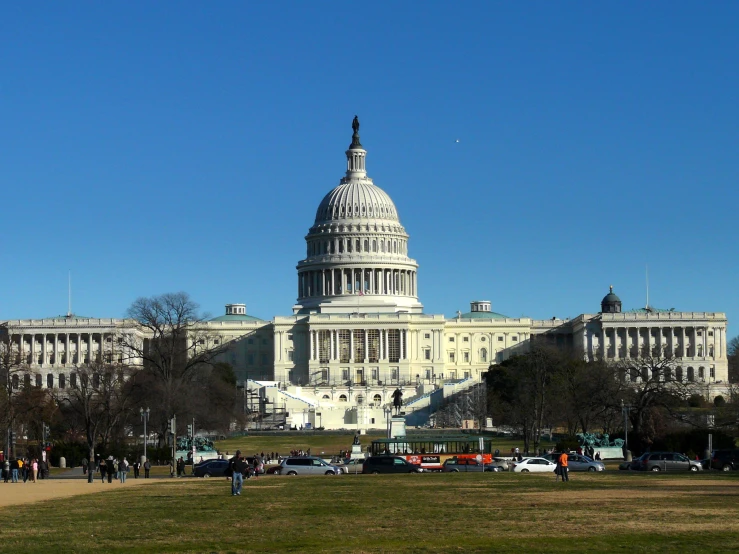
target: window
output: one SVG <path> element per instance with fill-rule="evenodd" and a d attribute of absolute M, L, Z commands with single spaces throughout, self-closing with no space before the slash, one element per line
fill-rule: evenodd
<path fill-rule="evenodd" d="M 214 345 L 216 345 L 220 344 L 220 341 L 217 339 L 214 340 Z"/>
<path fill-rule="evenodd" d="M 702 382 L 705 378 L 705 371 L 703 367 L 699 367 L 698 373 L 698 377 Z"/>
<path fill-rule="evenodd" d="M 287 353 L 287 358 L 290 362 L 294 361 L 293 359 L 293 355 L 294 355 L 292 350 L 289 350 Z"/>
<path fill-rule="evenodd" d="M 398 381 L 399 377 L 399 370 L 396 366 L 395 368 L 391 368 L 391 377 L 393 381 Z"/>
<path fill-rule="evenodd" d="M 373 398 L 373 402 L 376 403 L 381 403 L 382 399 L 380 394 L 375 394 Z"/>
<path fill-rule="evenodd" d="M 431 360 L 431 350 L 429 349 L 424 349 L 424 359 L 427 360 Z"/>
<path fill-rule="evenodd" d="M 396 329 L 389 329 L 387 335 L 388 340 L 387 349 L 389 362 L 393 363 L 397 363 L 400 358 L 400 330 Z"/>
<path fill-rule="evenodd" d="M 709 374 L 711 379 L 715 379 L 715 369 L 714 367 L 710 367 Z"/>
<path fill-rule="evenodd" d="M 366 353 L 365 351 L 364 330 L 360 329 L 353 330 L 354 348 L 354 362 L 361 362 L 365 360 Z"/>
<path fill-rule="evenodd" d="M 329 363 L 331 340 L 330 335 L 330 331 L 326 330 L 322 330 L 318 332 L 318 354 L 320 363 Z"/>
<path fill-rule="evenodd" d="M 347 396 L 345 394 L 341 394 L 338 399 L 339 402 L 347 402 Z"/>
<path fill-rule="evenodd" d="M 253 339 L 251 338 L 248 339 L 248 344 L 253 344 Z"/>
<path fill-rule="evenodd" d="M 292 333 L 288 333 L 287 335 L 287 339 L 291 341 L 293 340 L 293 335 Z"/>
<path fill-rule="evenodd" d="M 357 395 L 356 399 L 356 403 L 359 404 L 363 404 L 364 400 L 364 397 L 360 394 L 361 395 Z"/>
<path fill-rule="evenodd" d="M 76 388 L 77 386 L 77 376 L 75 373 L 71 373 L 70 376 L 70 385 L 72 388 Z"/>
<path fill-rule="evenodd" d="M 375 381 L 379 379 L 379 369 L 377 368 L 372 368 L 371 371 L 371 379 Z"/>
<path fill-rule="evenodd" d="M 39 388 L 41 388 L 42 384 L 42 376 L 39 374 L 38 373 L 35 377 L 35 386 Z"/>
<path fill-rule="evenodd" d="M 339 356 L 340 362 L 344 363 L 348 363 L 350 360 L 350 342 L 351 330 L 339 330 Z"/>
<path fill-rule="evenodd" d="M 455 353 L 453 352 L 449 352 L 448 354 L 449 358 L 449 362 L 455 363 Z"/>
<path fill-rule="evenodd" d="M 487 349 L 483 348 L 480 351 L 480 358 L 481 362 L 487 362 Z"/>
<path fill-rule="evenodd" d="M 499 342 L 503 342 L 503 336 L 498 336 L 497 338 Z"/>
<path fill-rule="evenodd" d="M 486 337 L 481 337 L 480 340 L 482 342 L 486 342 Z"/>
<path fill-rule="evenodd" d="M 452 336 L 453 337 L 449 337 L 449 342 L 455 342 L 455 338 Z"/>
<path fill-rule="evenodd" d="M 323 400 L 330 400 L 330 396 L 328 394 L 324 394 L 322 397 Z"/>
<path fill-rule="evenodd" d="M 261 357 L 261 361 L 262 365 L 267 365 L 269 362 L 268 355 L 265 353 L 263 353 Z"/>
<path fill-rule="evenodd" d="M 377 363 L 379 359 L 379 330 L 371 329 L 367 331 L 369 352 L 368 353 L 368 361 L 371 363 Z"/>
<path fill-rule="evenodd" d="M 254 363 L 254 358 L 253 354 L 248 354 L 247 357 L 247 363 L 251 365 Z"/>
<path fill-rule="evenodd" d="M 64 374 L 60 374 L 59 377 L 59 387 L 60 389 L 64 389 L 66 385 L 66 378 Z"/>
<path fill-rule="evenodd" d="M 511 337 L 511 339 L 513 342 L 517 342 L 518 341 L 518 337 L 514 335 L 514 336 Z"/>
<path fill-rule="evenodd" d="M 424 339 L 430 339 L 430 333 L 425 333 L 424 335 Z"/>
<path fill-rule="evenodd" d="M 469 342 L 469 337 L 466 336 L 463 338 L 463 342 Z"/>
<path fill-rule="evenodd" d="M 463 355 L 463 359 L 465 363 L 469 363 L 470 359 L 469 354 L 469 352 L 464 352 Z"/>
<path fill-rule="evenodd" d="M 53 374 L 48 374 L 47 377 L 47 388 L 53 388 L 54 384 L 54 378 Z"/>
<path fill-rule="evenodd" d="M 16 390 L 19 388 L 19 376 L 17 375 L 13 375 L 12 378 L 12 387 L 15 391 Z"/>
<path fill-rule="evenodd" d="M 349 369 L 347 368 L 342 368 L 342 380 L 344 381 L 348 381 L 349 379 Z"/>

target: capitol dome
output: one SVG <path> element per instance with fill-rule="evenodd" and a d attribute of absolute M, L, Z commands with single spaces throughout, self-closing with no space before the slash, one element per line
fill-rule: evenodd
<path fill-rule="evenodd" d="M 294 308 L 295 313 L 340 313 L 353 312 L 374 313 L 397 312 L 419 313 L 423 309 L 417 298 L 417 263 L 408 257 L 407 244 L 408 236 L 400 221 L 396 207 L 389 195 L 373 183 L 366 173 L 366 153 L 359 140 L 359 120 L 355 117 L 352 126 L 353 130 L 352 141 L 346 153 L 347 161 L 346 174 L 337 186 L 324 196 L 316 212 L 315 220 L 306 237 L 306 258 L 298 263 L 298 302 Z"/>
<path fill-rule="evenodd" d="M 335 220 L 359 219 L 383 219 L 398 222 L 399 220 L 394 203 L 384 191 L 370 182 L 359 180 L 354 180 L 347 182 L 343 182 L 326 195 L 317 209 L 315 223 L 319 224 Z"/>

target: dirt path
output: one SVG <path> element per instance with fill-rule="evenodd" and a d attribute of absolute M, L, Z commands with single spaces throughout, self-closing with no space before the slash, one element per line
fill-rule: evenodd
<path fill-rule="evenodd" d="M 111 483 L 101 483 L 100 478 L 91 484 L 83 479 L 47 479 L 36 482 L 0 483 L 0 507 L 32 503 L 52 499 L 69 497 L 78 495 L 103 493 L 107 491 L 148 485 L 158 481 L 154 479 L 130 479 L 124 484 L 115 481 Z"/>

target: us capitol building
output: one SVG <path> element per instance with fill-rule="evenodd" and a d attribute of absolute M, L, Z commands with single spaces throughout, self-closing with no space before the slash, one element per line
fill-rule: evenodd
<path fill-rule="evenodd" d="M 661 310 L 648 307 L 624 312 L 613 288 L 602 300 L 599 312 L 568 319 L 534 320 L 526 317 L 511 318 L 493 311 L 489 300 L 472 301 L 469 311 L 452 318 L 424 313 L 418 290 L 418 263 L 409 256 L 409 237 L 391 198 L 366 175 L 366 151 L 360 142 L 359 123 L 355 116 L 345 176 L 321 201 L 306 238 L 306 257 L 297 263 L 297 301 L 290 316 L 276 316 L 271 322 L 248 315 L 245 304 L 227 304 L 225 314 L 206 322 L 215 343 L 229 346 L 221 358 L 232 365 L 245 391 L 258 400 L 261 413 L 283 413 L 289 426 L 359 429 L 384 427 L 395 389 L 403 391 L 404 410 L 410 425 L 424 424 L 439 401 L 477 384 L 489 366 L 527 348 L 533 337 L 543 337 L 555 344 L 580 348 L 587 359 L 618 360 L 636 356 L 646 348 L 677 359 L 676 379 L 705 384 L 704 393 L 709 397 L 724 394 L 728 380 L 726 317 L 724 313 Z M 116 351 L 116 336 L 123 332 L 141 333 L 130 320 L 85 318 L 69 315 L 51 319 L 5 321 L 12 344 L 19 345 L 30 369 L 24 381 L 42 387 L 73 387 L 75 365 L 97 357 L 114 363 L 123 359 L 123 353 Z"/>

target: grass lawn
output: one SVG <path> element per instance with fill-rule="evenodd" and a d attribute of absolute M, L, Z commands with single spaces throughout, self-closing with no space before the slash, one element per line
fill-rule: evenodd
<path fill-rule="evenodd" d="M 555 483 L 553 475 L 485 474 L 424 474 L 377 476 L 296 477 L 266 476 L 247 481 L 241 497 L 231 497 L 228 483 L 222 479 L 163 480 L 145 487 L 128 488 L 124 485 L 99 493 L 0 509 L 2 551 L 51 552 L 238 552 L 486 552 L 506 550 L 520 552 L 638 552 L 735 551 L 739 534 L 739 474 L 716 473 L 697 475 L 610 472 L 603 474 L 575 473 L 570 484 Z"/>

